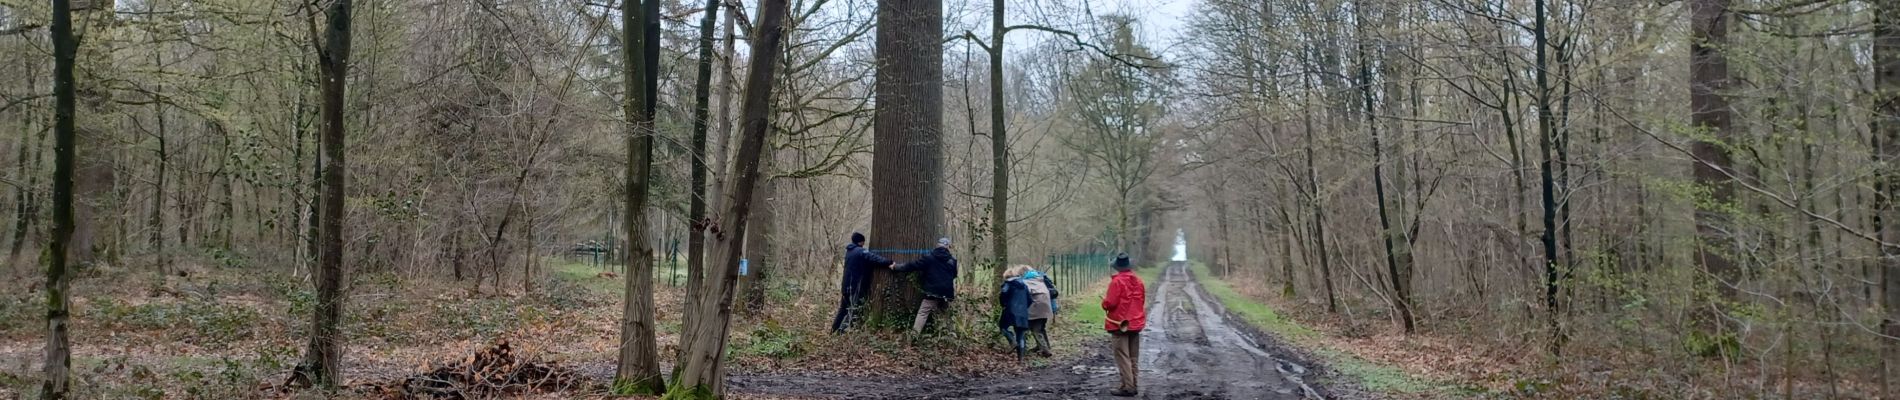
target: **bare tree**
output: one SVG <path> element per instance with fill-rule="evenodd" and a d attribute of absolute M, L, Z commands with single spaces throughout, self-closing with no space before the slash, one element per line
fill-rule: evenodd
<path fill-rule="evenodd" d="M 1156 72 L 1162 65 L 1150 51 L 1136 40 L 1134 29 L 1135 19 L 1129 16 L 1109 16 L 1103 18 L 1110 31 L 1106 46 L 1118 54 L 1127 54 L 1146 61 L 1147 65 L 1132 65 L 1111 57 L 1094 57 L 1075 78 L 1074 112 L 1070 114 L 1082 131 L 1063 138 L 1064 144 L 1104 170 L 1116 204 L 1114 230 L 1117 248 L 1140 254 L 1135 234 L 1147 228 L 1136 220 L 1148 213 L 1150 193 L 1145 186 L 1160 162 L 1156 153 L 1161 141 L 1158 121 L 1166 111 L 1163 101 L 1165 93 L 1163 78 Z"/>
<path fill-rule="evenodd" d="M 717 225 L 711 226 L 712 242 L 719 250 L 717 277 L 709 274 L 704 286 L 694 289 L 707 291 L 705 300 L 686 312 L 702 314 L 693 325 L 683 327 L 682 356 L 675 384 L 667 394 L 667 398 L 722 398 L 725 392 L 725 356 L 732 315 L 733 290 L 736 281 L 739 257 L 744 251 L 744 238 L 756 184 L 762 179 L 760 165 L 768 132 L 775 63 L 781 54 L 784 22 L 788 8 L 785 0 L 765 0 L 761 4 L 750 51 L 751 59 L 741 113 L 741 133 L 729 199 L 724 203 L 729 205 Z M 731 231 L 722 231 L 720 227 L 731 227 Z"/>
<path fill-rule="evenodd" d="M 73 202 L 76 138 L 76 100 L 74 70 L 79 43 L 73 32 L 72 3 L 66 0 L 52 1 L 51 29 L 55 62 L 53 78 L 56 109 L 54 117 L 55 153 L 54 176 L 52 182 L 53 230 L 48 242 L 46 276 L 47 293 L 46 336 L 43 383 L 40 395 L 41 400 L 57 400 L 66 398 L 69 394 L 71 359 L 68 326 L 71 279 L 68 269 L 68 263 L 72 255 L 69 248 L 75 227 Z"/>
<path fill-rule="evenodd" d="M 329 390 L 338 385 L 342 352 L 342 336 L 340 329 L 343 302 L 342 289 L 344 269 L 343 262 L 346 178 L 344 131 L 345 86 L 350 67 L 351 43 L 352 0 L 336 0 L 328 6 L 323 46 L 318 51 L 321 72 L 322 104 L 321 156 L 324 167 L 322 175 L 323 185 L 317 276 L 317 291 L 309 342 L 302 362 L 297 368 L 293 380 Z"/>
<path fill-rule="evenodd" d="M 1700 242 L 1697 252 L 1699 265 L 1710 274 L 1710 284 L 1726 297 L 1732 296 L 1737 279 L 1735 262 L 1731 260 L 1733 238 L 1728 233 L 1731 208 L 1735 200 L 1734 182 L 1730 177 L 1734 170 L 1727 141 L 1732 135 L 1732 111 L 1727 95 L 1731 83 L 1727 55 L 1729 44 L 1728 38 L 1729 0 L 1698 0 L 1690 3 L 1691 15 L 1690 83 L 1691 125 L 1700 132 L 1691 147 L 1696 161 L 1693 174 L 1695 182 L 1709 190 L 1709 200 L 1697 203 L 1696 222 Z M 1703 311 L 1697 317 L 1705 338 L 1711 343 L 1730 340 L 1720 316 Z M 1554 245 L 1546 244 L 1547 251 Z"/>
<path fill-rule="evenodd" d="M 627 246 L 625 294 L 618 359 L 614 386 L 616 392 L 657 394 L 665 391 L 666 385 L 659 370 L 654 313 L 652 250 L 648 228 L 649 190 L 653 173 L 654 114 L 658 80 L 657 62 L 658 0 L 623 0 L 621 12 L 623 32 L 622 74 L 624 82 L 623 110 L 626 120 L 627 167 L 624 199 Z"/>

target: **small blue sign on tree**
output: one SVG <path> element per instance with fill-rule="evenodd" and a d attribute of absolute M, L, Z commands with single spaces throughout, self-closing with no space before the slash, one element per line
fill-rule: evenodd
<path fill-rule="evenodd" d="M 742 258 L 739 263 L 739 270 L 738 272 L 740 276 L 746 276 L 748 273 L 748 263 L 747 259 Z"/>

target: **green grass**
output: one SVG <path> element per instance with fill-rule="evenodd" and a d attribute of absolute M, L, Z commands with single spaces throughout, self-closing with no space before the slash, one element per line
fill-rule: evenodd
<path fill-rule="evenodd" d="M 1266 305 L 1243 296 L 1233 289 L 1227 282 L 1212 278 L 1211 274 L 1204 264 L 1197 262 L 1190 262 L 1194 277 L 1208 293 L 1219 299 L 1231 312 L 1257 327 L 1289 340 L 1302 340 L 1319 336 L 1317 332 L 1285 317 Z"/>
<path fill-rule="evenodd" d="M 564 258 L 549 258 L 547 260 L 555 277 L 579 284 L 591 290 L 608 293 L 617 293 L 625 290 L 625 280 L 604 278 L 599 277 L 600 272 L 617 271 L 611 264 L 604 268 L 593 265 L 590 260 L 575 261 Z"/>
<path fill-rule="evenodd" d="M 1103 327 L 1103 323 L 1106 319 L 1106 311 L 1101 309 L 1099 302 L 1105 296 L 1108 279 L 1105 277 L 1094 282 L 1089 282 L 1086 287 L 1078 287 L 1063 292 L 1061 324 L 1072 324 L 1074 328 L 1093 336 L 1105 337 L 1109 334 Z M 1151 285 L 1158 281 L 1160 273 L 1165 269 L 1166 263 L 1162 263 L 1153 268 L 1139 268 L 1134 271 L 1144 282 Z"/>
<path fill-rule="evenodd" d="M 1101 308 L 1099 303 L 1106 290 L 1106 279 L 1096 283 L 1092 283 L 1084 288 L 1078 288 L 1076 293 L 1063 292 L 1062 307 L 1062 315 L 1057 318 L 1060 324 L 1073 324 L 1074 328 L 1093 336 L 1108 337 L 1108 332 L 1103 329 L 1103 322 L 1106 318 L 1106 312 Z"/>
<path fill-rule="evenodd" d="M 555 277 L 578 283 L 592 290 L 608 293 L 623 293 L 625 288 L 625 277 L 609 278 L 597 277 L 602 272 L 612 272 L 617 275 L 621 274 L 621 266 L 611 263 L 600 266 L 594 265 L 590 259 L 575 260 L 563 257 L 551 257 L 545 259 Z M 687 272 L 682 264 L 679 268 L 666 260 L 657 260 L 654 269 L 654 285 L 670 286 L 674 283 L 685 285 Z"/>
<path fill-rule="evenodd" d="M 1370 362 L 1346 352 L 1312 343 L 1312 339 L 1318 339 L 1322 334 L 1282 315 L 1261 302 L 1245 297 L 1236 291 L 1225 281 L 1214 279 L 1204 264 L 1190 261 L 1194 278 L 1203 288 L 1226 306 L 1229 312 L 1249 323 L 1283 339 L 1306 347 L 1341 376 L 1360 384 L 1369 390 L 1391 393 L 1452 395 L 1463 392 L 1457 385 L 1411 376 L 1399 368 Z"/>
<path fill-rule="evenodd" d="M 1138 268 L 1134 270 L 1137 275 L 1142 278 L 1143 282 L 1152 285 L 1159 282 L 1160 276 L 1166 269 L 1169 263 L 1167 262 L 1158 263 L 1152 268 Z"/>

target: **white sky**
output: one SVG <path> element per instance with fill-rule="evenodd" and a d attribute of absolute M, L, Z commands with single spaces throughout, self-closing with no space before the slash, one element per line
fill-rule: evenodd
<path fill-rule="evenodd" d="M 1186 28 L 1186 22 L 1199 0 L 1096 0 L 1115 4 L 1102 6 L 1107 9 L 1096 10 L 1098 14 L 1118 13 L 1138 16 L 1147 29 L 1151 38 L 1163 43 L 1170 43 L 1174 42 L 1179 30 Z"/>
<path fill-rule="evenodd" d="M 1096 10 L 1097 14 L 1119 13 L 1136 16 L 1140 19 L 1144 30 L 1143 35 L 1155 49 L 1165 54 L 1179 43 L 1193 10 L 1199 6 L 1199 0 L 1094 0 L 1099 2 L 1114 3 L 1099 6 L 1105 8 Z"/>

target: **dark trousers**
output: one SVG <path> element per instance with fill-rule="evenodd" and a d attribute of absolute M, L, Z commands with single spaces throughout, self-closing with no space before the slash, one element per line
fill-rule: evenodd
<path fill-rule="evenodd" d="M 999 329 L 1012 346 L 1019 360 L 1021 359 L 1025 351 L 1025 342 L 1026 338 L 1029 334 L 1029 328 L 1024 327 L 1012 326 L 1006 325 L 999 325 Z"/>
<path fill-rule="evenodd" d="M 1048 354 L 1052 347 L 1046 329 L 1049 319 L 1033 319 L 1029 321 L 1030 325 L 1029 330 L 1033 334 L 1037 344 L 1033 352 L 1039 354 Z"/>
<path fill-rule="evenodd" d="M 852 293 L 847 292 L 842 294 L 840 304 L 831 327 L 833 333 L 841 333 L 850 325 L 855 323 L 858 317 L 857 312 L 861 307 L 863 302 L 863 297 Z"/>

